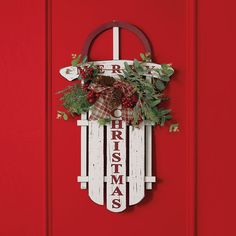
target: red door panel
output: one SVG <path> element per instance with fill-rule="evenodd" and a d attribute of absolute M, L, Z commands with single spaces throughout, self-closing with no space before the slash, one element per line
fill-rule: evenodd
<path fill-rule="evenodd" d="M 80 234 L 93 235 L 98 233 L 105 235 L 152 235 L 155 231 L 156 235 L 172 236 L 174 231 L 176 235 L 187 235 L 186 228 L 190 220 L 186 215 L 191 204 L 189 197 L 189 189 L 186 182 L 189 170 L 187 166 L 188 150 L 189 141 L 188 136 L 189 129 L 186 124 L 188 118 L 187 113 L 191 98 L 187 90 L 189 85 L 187 80 L 189 71 L 187 58 L 189 53 L 187 40 L 188 32 L 186 1 L 158 2 L 149 0 L 145 3 L 148 11 L 143 18 L 143 4 L 138 4 L 134 6 L 134 2 L 120 1 L 113 6 L 110 1 L 104 1 L 99 4 L 94 3 L 94 8 L 90 2 L 70 1 L 70 11 L 65 10 L 68 6 L 67 1 L 52 1 L 52 41 L 51 45 L 52 73 L 52 133 L 51 178 L 52 184 L 52 203 L 51 207 L 52 223 L 52 231 L 54 235 L 61 236 L 67 234 L 72 236 Z M 88 34 L 101 24 L 112 20 L 112 19 L 130 22 L 140 27 L 148 36 L 153 46 L 154 57 L 158 63 L 172 63 L 177 72 L 169 88 L 168 93 L 172 98 L 168 105 L 175 111 L 174 115 L 181 125 L 181 132 L 174 134 L 170 134 L 167 129 L 155 128 L 154 137 L 154 172 L 160 180 L 151 192 L 146 192 L 146 197 L 143 202 L 123 213 L 117 214 L 108 212 L 105 207 L 96 205 L 89 199 L 87 191 L 81 190 L 79 185 L 76 181 L 76 176 L 80 174 L 80 128 L 76 126 L 76 119 L 65 122 L 56 119 L 56 113 L 58 102 L 58 98 L 55 93 L 70 83 L 61 78 L 58 72 L 60 68 L 70 64 L 71 54 L 80 52 Z M 132 59 L 139 57 L 139 53 L 144 51 L 142 44 L 133 34 L 122 30 L 121 43 L 121 58 Z M 108 31 L 98 38 L 91 50 L 91 59 L 112 59 L 112 31 Z"/>
<path fill-rule="evenodd" d="M 9 1 L 1 2 L 0 13 L 1 36 L 0 51 L 1 90 L 0 95 L 1 104 L 0 115 L 0 227 L 0 236 L 7 236 L 20 235 L 29 236 L 44 236 L 46 228 L 46 194 L 45 190 L 46 182 L 46 156 L 45 107 L 46 92 L 45 65 L 46 52 L 45 47 L 45 3 L 42 1 L 35 1 L 25 0 L 24 3 L 17 1 Z"/>
<path fill-rule="evenodd" d="M 235 97 L 234 61 L 235 47 L 235 17 L 233 1 L 176 0 L 168 1 L 148 0 L 144 2 L 132 1 L 81 1 L 71 0 L 21 1 L 2 1 L 0 10 L 1 40 L 0 48 L 1 88 L 0 94 L 1 104 L 0 125 L 0 236 L 41 236 L 114 235 L 209 236 L 236 235 L 234 223 L 236 210 L 235 197 L 235 159 L 234 136 L 236 129 L 234 123 L 236 116 L 234 101 Z M 154 174 L 160 179 L 151 191 L 147 191 L 144 201 L 120 214 L 108 212 L 105 207 L 94 204 L 89 198 L 86 190 L 81 190 L 76 178 L 80 173 L 80 128 L 76 126 L 76 120 L 71 119 L 66 122 L 56 119 L 56 112 L 59 107 L 56 92 L 70 84 L 59 75 L 59 69 L 70 64 L 71 53 L 79 53 L 88 34 L 98 26 L 112 20 L 127 21 L 141 28 L 151 41 L 155 63 L 172 63 L 176 72 L 167 92 L 171 99 L 168 104 L 174 111 L 173 115 L 180 124 L 180 133 L 171 134 L 164 128 L 154 128 Z M 122 30 L 121 43 L 121 57 L 125 59 L 137 58 L 144 49 L 141 43 L 132 33 Z M 112 31 L 107 31 L 98 38 L 92 47 L 91 59 L 112 59 Z"/>

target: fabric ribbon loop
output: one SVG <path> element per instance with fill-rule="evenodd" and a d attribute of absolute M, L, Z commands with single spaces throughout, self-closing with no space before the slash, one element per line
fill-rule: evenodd
<path fill-rule="evenodd" d="M 113 91 L 116 89 L 120 89 L 124 95 L 124 97 L 128 97 L 132 96 L 135 92 L 136 91 L 134 87 L 130 84 L 126 82 L 120 80 L 116 80 L 113 84 L 112 86 L 105 86 L 98 83 L 92 83 L 88 88 L 96 93 L 99 93 L 100 95 L 96 102 L 95 102 L 91 111 L 91 114 L 89 118 L 91 120 L 97 120 L 101 119 L 110 118 L 112 111 L 117 108 L 117 106 L 122 103 L 114 105 Z M 126 109 L 122 109 L 122 119 L 127 122 L 130 122 L 133 118 L 132 114 L 133 110 L 132 108 L 124 108 Z"/>

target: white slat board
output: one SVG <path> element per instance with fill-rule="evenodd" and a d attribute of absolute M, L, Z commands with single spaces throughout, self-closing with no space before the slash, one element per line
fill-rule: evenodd
<path fill-rule="evenodd" d="M 141 124 L 139 128 L 133 128 L 131 125 L 129 128 L 129 175 L 130 179 L 129 184 L 129 205 L 133 205 L 138 203 L 144 198 L 145 192 L 144 184 L 145 172 L 145 128 L 144 124 Z"/>
<path fill-rule="evenodd" d="M 146 150 L 145 154 L 146 164 L 146 175 L 147 177 L 151 177 L 152 175 L 152 126 L 150 125 L 146 125 L 145 130 L 145 139 Z M 146 185 L 146 189 L 151 190 L 152 188 L 152 182 L 147 182 Z M 150 82 L 152 82 L 150 77 L 147 77 L 147 80 Z"/>
<path fill-rule="evenodd" d="M 111 124 L 107 125 L 107 209 L 113 212 L 120 212 L 126 209 L 126 123 L 122 120 L 122 132 L 121 136 L 122 140 L 112 140 L 112 132 L 121 132 L 120 129 L 113 129 Z M 119 153 L 120 159 L 119 161 L 112 155 L 115 153 Z M 116 120 L 121 120 L 117 119 L 113 118 Z M 116 146 L 117 144 L 118 148 Z"/>
<path fill-rule="evenodd" d="M 88 159 L 89 163 L 88 167 L 89 185 L 88 184 L 89 190 L 89 195 L 92 200 L 96 203 L 102 205 L 104 204 L 104 127 L 99 125 L 97 121 L 96 120 L 94 121 L 89 121 L 89 126 L 88 139 L 89 145 L 88 152 L 89 154 Z"/>
<path fill-rule="evenodd" d="M 112 140 L 112 132 L 121 132 L 121 131 L 116 129 L 112 129 L 112 124 L 107 125 L 107 209 L 113 212 L 120 212 L 126 209 L 126 151 L 126 125 L 124 121 L 122 121 L 122 136 L 122 140 Z M 113 31 L 113 60 L 119 60 L 119 28 L 114 26 Z M 119 151 L 115 151 L 120 153 L 120 161 L 116 163 L 113 161 L 114 159 L 112 156 L 114 152 L 114 141 L 119 142 Z M 121 111 L 119 109 L 114 116 L 121 117 L 119 118 L 112 117 L 112 120 L 122 120 L 121 115 Z M 121 177 L 122 184 L 117 185 L 114 181 L 113 176 L 116 180 L 120 181 Z M 118 172 L 119 173 L 115 173 L 116 169 L 117 166 Z"/>
<path fill-rule="evenodd" d="M 87 127 L 85 126 L 81 126 L 81 177 L 83 177 L 87 176 L 87 143 Z M 87 113 L 83 113 L 82 115 L 81 113 L 81 120 L 83 121 L 87 121 Z M 85 182 L 81 182 L 81 189 L 87 189 L 87 183 Z M 77 121 L 77 125 L 79 125 L 78 123 Z"/>

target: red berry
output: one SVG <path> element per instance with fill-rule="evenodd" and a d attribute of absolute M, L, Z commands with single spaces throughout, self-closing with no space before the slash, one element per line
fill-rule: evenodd
<path fill-rule="evenodd" d="M 94 104 L 94 98 L 90 98 L 89 97 L 88 102 L 92 104 L 93 102 Z"/>
<path fill-rule="evenodd" d="M 137 103 L 138 101 L 138 96 L 134 94 L 134 95 L 131 96 L 131 99 L 133 103 Z"/>
<path fill-rule="evenodd" d="M 88 97 L 92 97 L 94 94 L 94 92 L 93 91 L 89 91 L 87 95 Z"/>

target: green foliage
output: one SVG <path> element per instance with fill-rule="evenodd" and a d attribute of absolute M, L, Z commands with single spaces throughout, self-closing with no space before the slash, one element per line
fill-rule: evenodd
<path fill-rule="evenodd" d="M 82 65 L 86 63 L 87 61 L 87 56 L 83 56 L 83 58 L 81 54 L 77 55 L 79 56 L 74 55 L 73 58 L 72 62 L 71 60 L 71 65 L 73 66 Z"/>
<path fill-rule="evenodd" d="M 142 61 L 134 60 L 133 66 L 129 66 L 127 62 L 124 63 L 125 70 L 124 68 L 123 73 L 125 75 L 120 75 L 121 79 L 132 84 L 136 89 L 138 93 L 139 97 L 139 101 L 136 105 L 133 110 L 133 118 L 134 116 L 133 125 L 135 126 L 139 124 L 140 118 L 141 116 L 143 120 L 148 120 L 155 123 L 157 125 L 164 126 L 165 122 L 173 117 L 170 114 L 171 110 L 169 109 L 160 108 L 163 102 L 169 98 L 163 97 L 162 93 L 165 89 L 167 85 L 170 80 L 170 76 L 173 75 L 174 71 L 170 64 L 162 64 L 160 68 L 148 70 L 145 66 L 145 62 L 150 62 L 150 55 L 140 54 Z M 153 74 L 148 75 L 149 79 L 146 79 L 149 72 L 155 72 L 158 74 L 158 78 L 154 78 Z"/>
<path fill-rule="evenodd" d="M 138 101 L 132 111 L 133 118 L 132 125 L 137 126 L 139 125 L 140 121 L 145 120 L 151 121 L 156 125 L 164 126 L 165 122 L 172 118 L 170 109 L 163 108 L 163 103 L 169 98 L 164 96 L 163 92 L 170 81 L 171 77 L 174 73 L 174 70 L 170 64 L 163 64 L 156 68 L 148 68 L 145 66 L 147 62 L 151 62 L 151 55 L 148 53 L 145 54 L 141 53 L 140 56 L 143 61 L 134 60 L 132 65 L 130 65 L 126 62 L 124 62 L 124 67 L 123 74 L 118 74 L 121 80 L 131 84 L 135 89 L 138 96 Z M 80 84 L 77 83 L 57 93 L 62 95 L 60 99 L 62 102 L 62 106 L 73 116 L 76 114 L 80 115 L 80 114 L 91 110 L 92 106 L 87 99 L 87 92 L 83 90 Z M 92 78 L 96 78 L 98 74 L 98 71 L 94 64 L 87 62 L 87 57 L 78 56 L 74 55 L 72 62 L 71 61 L 72 66 L 76 66 L 82 68 L 82 74 L 78 79 L 82 79 L 85 83 Z M 99 125 L 105 125 L 111 121 L 111 117 L 109 117 L 98 120 Z M 68 115 L 64 112 L 58 110 L 58 116 L 66 120 L 68 119 Z M 169 130 L 170 132 L 174 132 L 178 131 L 178 124 L 171 124 Z M 83 72 L 87 68 L 93 68 L 92 74 L 87 74 Z"/>
<path fill-rule="evenodd" d="M 102 126 L 107 124 L 111 122 L 111 117 L 106 117 L 108 118 L 99 119 L 98 121 L 99 125 L 101 125 Z"/>
<path fill-rule="evenodd" d="M 83 91 L 81 85 L 77 83 L 75 85 L 69 86 L 65 89 L 57 93 L 62 95 L 60 99 L 62 102 L 62 104 L 67 111 L 73 116 L 76 114 L 79 115 L 84 112 L 88 112 L 90 108 L 91 104 L 87 101 L 87 93 Z"/>
<path fill-rule="evenodd" d="M 152 54 L 148 53 L 143 54 L 145 53 L 140 53 L 140 56 L 143 62 L 151 62 L 151 55 Z"/>
<path fill-rule="evenodd" d="M 79 55 L 72 60 L 71 63 L 72 66 L 77 66 L 79 63 L 81 59 L 81 54 Z"/>

